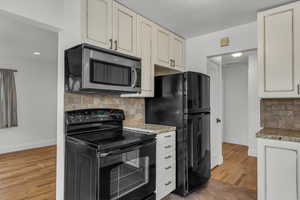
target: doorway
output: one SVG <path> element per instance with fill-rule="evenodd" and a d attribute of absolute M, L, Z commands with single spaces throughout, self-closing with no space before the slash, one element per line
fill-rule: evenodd
<path fill-rule="evenodd" d="M 58 33 L 45 28 L 46 26 L 30 20 L 1 11 L 0 14 L 0 67 L 2 72 L 13 72 L 13 80 L 15 87 L 11 87 L 12 83 L 1 87 L 0 104 L 4 107 L 13 101 L 9 98 L 11 93 L 5 92 L 9 90 L 16 94 L 14 110 L 17 119 L 13 126 L 1 123 L 0 136 L 0 195 L 1 199 L 55 199 L 56 193 L 56 158 L 57 128 L 57 89 L 58 69 L 57 65 L 58 61 Z M 4 114 L 11 115 L 10 109 L 6 109 Z M 4 121 L 4 115 L 0 115 L 0 121 Z"/>
<path fill-rule="evenodd" d="M 257 60 L 256 51 L 252 50 L 250 51 L 238 52 L 210 57 L 208 58 L 207 67 L 207 72 L 211 78 L 211 108 L 212 112 L 211 125 L 211 142 L 212 156 L 213 178 L 230 184 L 247 187 L 249 189 L 256 190 L 256 157 L 256 143 L 255 134 L 259 127 L 259 114 L 260 110 L 259 99 L 257 93 Z"/>

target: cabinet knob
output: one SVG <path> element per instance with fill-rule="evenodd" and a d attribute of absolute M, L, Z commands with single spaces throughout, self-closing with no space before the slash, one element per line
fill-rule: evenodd
<path fill-rule="evenodd" d="M 111 39 L 109 40 L 110 44 L 110 49 L 113 49 L 113 39 Z"/>
<path fill-rule="evenodd" d="M 118 50 L 118 42 L 119 41 L 115 40 L 115 50 Z"/>
<path fill-rule="evenodd" d="M 173 181 L 168 181 L 170 182 L 165 183 L 165 186 L 167 186 L 171 184 L 172 182 Z"/>

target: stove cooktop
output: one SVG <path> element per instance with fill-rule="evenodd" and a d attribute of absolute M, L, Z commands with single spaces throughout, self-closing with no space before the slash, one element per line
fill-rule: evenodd
<path fill-rule="evenodd" d="M 118 136 L 111 138 L 106 138 L 105 135 L 110 134 L 114 130 L 109 130 L 98 132 L 85 133 L 69 136 L 67 136 L 67 138 L 72 139 L 83 142 L 89 145 L 97 148 L 98 150 L 103 151 L 108 151 L 116 149 L 119 149 L 127 147 L 141 143 L 145 141 L 150 140 L 155 138 L 155 134 L 141 132 L 123 129 L 124 130 L 120 133 L 115 135 L 119 135 Z"/>

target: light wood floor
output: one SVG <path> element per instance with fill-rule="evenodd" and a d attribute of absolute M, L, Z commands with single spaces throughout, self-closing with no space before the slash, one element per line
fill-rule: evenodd
<path fill-rule="evenodd" d="M 223 146 L 223 154 L 224 164 L 220 166 L 215 168 L 212 172 L 212 178 L 220 181 L 224 183 L 230 184 L 247 188 L 253 190 L 257 190 L 257 161 L 256 157 L 252 157 L 248 156 L 248 147 L 234 144 L 224 143 Z"/>
<path fill-rule="evenodd" d="M 55 200 L 55 191 L 56 169 L 56 146 L 24 151 L 13 153 L 8 154 L 0 155 L 0 199 L 3 200 Z"/>
<path fill-rule="evenodd" d="M 56 146 L 37 149 L 1 155 L 0 156 L 0 200 L 55 200 Z M 224 160 L 224 165 L 215 168 L 212 173 L 212 179 L 207 185 L 185 198 L 184 198 L 171 194 L 163 200 L 256 200 L 256 159 L 247 156 L 247 147 L 229 144 L 223 144 Z"/>

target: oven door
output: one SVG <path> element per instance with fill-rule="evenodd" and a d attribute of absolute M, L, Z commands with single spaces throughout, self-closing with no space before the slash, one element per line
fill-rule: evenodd
<path fill-rule="evenodd" d="M 105 52 L 92 50 L 93 49 L 84 49 L 83 68 L 83 76 L 82 89 L 105 90 L 115 92 L 115 91 L 124 92 L 141 92 L 141 61 L 116 55 Z"/>
<path fill-rule="evenodd" d="M 141 200 L 145 198 L 151 194 L 155 192 L 156 174 L 156 141 L 153 142 L 139 145 L 125 149 L 118 150 L 113 152 L 105 153 L 100 154 L 100 166 L 99 164 L 100 169 L 99 184 L 100 189 L 99 192 L 99 199 L 104 200 Z"/>

